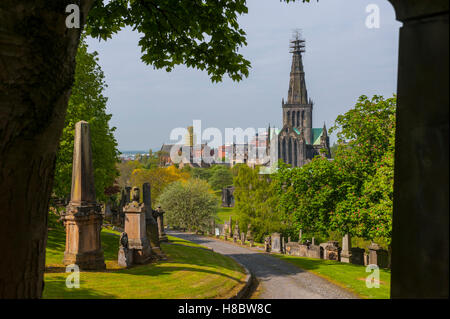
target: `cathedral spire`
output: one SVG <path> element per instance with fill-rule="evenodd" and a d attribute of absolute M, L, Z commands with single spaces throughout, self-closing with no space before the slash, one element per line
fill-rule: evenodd
<path fill-rule="evenodd" d="M 291 50 L 290 52 L 293 54 L 292 58 L 292 62 L 290 75 L 290 79 L 287 104 L 308 104 L 308 99 L 305 81 L 305 75 L 303 67 L 302 57 L 302 53 L 305 52 L 305 40 L 303 40 L 298 32 L 296 32 L 290 46 Z"/>

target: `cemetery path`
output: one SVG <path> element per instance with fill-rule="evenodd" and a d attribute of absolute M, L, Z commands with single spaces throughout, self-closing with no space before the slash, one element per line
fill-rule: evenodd
<path fill-rule="evenodd" d="M 221 254 L 233 257 L 248 268 L 258 279 L 262 287 L 262 291 L 258 297 L 262 299 L 325 299 L 358 298 L 353 294 L 343 289 L 322 278 L 315 275 L 268 254 L 263 253 L 231 243 L 207 237 L 200 236 L 193 234 L 173 231 L 169 231 L 168 234 L 208 247 Z"/>

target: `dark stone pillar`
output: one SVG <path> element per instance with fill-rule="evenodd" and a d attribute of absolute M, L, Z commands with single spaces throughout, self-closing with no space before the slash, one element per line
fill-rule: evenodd
<path fill-rule="evenodd" d="M 149 182 L 143 184 L 143 201 L 145 205 L 146 213 L 146 228 L 147 236 L 150 242 L 152 248 L 160 248 L 159 235 L 158 226 L 157 222 L 153 216 L 153 211 L 151 205 L 151 187 Z"/>
<path fill-rule="evenodd" d="M 398 76 L 398 99 L 396 139 L 392 255 L 391 298 L 431 298 L 448 297 L 449 267 L 448 261 L 449 251 L 449 197 L 448 175 L 449 155 L 449 90 L 449 0 L 426 1 L 422 0 L 389 0 L 395 8 L 397 20 L 403 22 L 400 33 Z"/>

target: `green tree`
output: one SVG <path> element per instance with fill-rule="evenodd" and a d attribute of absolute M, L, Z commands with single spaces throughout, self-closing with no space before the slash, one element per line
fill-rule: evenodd
<path fill-rule="evenodd" d="M 392 226 L 393 170 L 393 163 L 394 149 L 396 97 L 385 99 L 380 96 L 375 96 L 371 99 L 361 96 L 353 109 L 338 117 L 332 130 L 340 129 L 337 135 L 339 145 L 334 162 L 338 169 L 344 176 L 347 184 L 352 186 L 347 188 L 347 195 L 336 206 L 336 210 L 332 212 L 331 223 L 331 228 L 338 230 L 341 234 L 348 233 L 371 240 L 379 238 L 390 245 Z"/>
<path fill-rule="evenodd" d="M 158 203 L 166 213 L 166 222 L 171 225 L 189 229 L 193 231 L 205 231 L 210 227 L 211 223 L 217 212 L 218 206 L 217 198 L 211 191 L 207 182 L 199 179 L 190 179 L 186 182 L 178 181 L 174 182 L 166 187 L 158 199 Z"/>
<path fill-rule="evenodd" d="M 167 186 L 173 182 L 181 180 L 184 181 L 188 180 L 190 177 L 189 173 L 180 170 L 175 166 L 174 165 L 167 167 L 155 167 L 150 169 L 138 168 L 134 170 L 131 174 L 129 181 L 129 186 L 136 186 L 141 187 L 142 184 L 146 182 L 150 183 L 151 189 L 151 198 L 152 206 L 154 207 L 160 195 L 164 190 Z"/>
<path fill-rule="evenodd" d="M 240 229 L 245 231 L 250 226 L 256 241 L 261 242 L 265 236 L 276 231 L 284 231 L 284 226 L 281 222 L 280 216 L 277 214 L 276 207 L 277 198 L 275 192 L 274 185 L 267 176 L 259 175 L 259 168 L 253 169 L 244 164 L 236 165 L 237 175 L 234 179 L 234 186 L 235 208 Z"/>
<path fill-rule="evenodd" d="M 328 236 L 330 229 L 330 212 L 334 211 L 336 204 L 345 197 L 347 186 L 344 176 L 336 167 L 334 163 L 323 157 L 318 156 L 309 163 L 301 167 L 289 168 L 286 164 L 281 163 L 276 174 L 273 175 L 273 180 L 277 195 L 277 209 L 281 218 L 287 226 L 290 235 L 295 237 L 301 228 L 305 233 L 316 236 L 318 235 L 324 237 Z"/>
<path fill-rule="evenodd" d="M 143 168 L 142 164 L 139 161 L 135 160 L 125 160 L 127 161 L 122 161 L 116 165 L 119 172 L 118 183 L 119 187 L 122 188 L 126 187 L 131 185 L 131 176 L 134 170 L 137 169 Z"/>
<path fill-rule="evenodd" d="M 56 160 L 55 173 L 53 192 L 58 197 L 67 197 L 71 190 L 72 162 L 74 142 L 75 124 L 82 120 L 89 122 L 90 126 L 92 151 L 96 195 L 98 200 L 106 200 L 105 190 L 113 185 L 118 174 L 117 166 L 119 153 L 114 135 L 115 127 L 110 127 L 109 122 L 112 116 L 106 113 L 107 98 L 102 94 L 106 86 L 103 72 L 98 64 L 97 52 L 88 52 L 87 44 L 82 40 L 78 49 L 75 79 L 68 105 L 63 132 L 61 137 Z"/>
<path fill-rule="evenodd" d="M 228 167 L 217 165 L 213 167 L 211 176 L 208 180 L 209 183 L 214 190 L 220 190 L 227 186 L 229 186 L 233 184 L 233 177 L 231 171 Z"/>
<path fill-rule="evenodd" d="M 193 177 L 201 179 L 207 181 L 210 179 L 213 171 L 211 169 L 199 167 L 195 167 L 191 169 L 192 171 L 192 175 Z"/>

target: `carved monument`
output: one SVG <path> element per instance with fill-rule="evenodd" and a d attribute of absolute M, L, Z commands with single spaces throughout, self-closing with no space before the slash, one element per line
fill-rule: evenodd
<path fill-rule="evenodd" d="M 65 265 L 76 264 L 82 269 L 88 270 L 105 269 L 104 257 L 101 245 L 100 233 L 103 219 L 101 212 L 101 206 L 96 202 L 93 171 L 91 146 L 89 124 L 83 120 L 75 124 L 75 134 L 72 177 L 71 199 L 63 216 L 64 223 L 66 231 L 66 244 L 63 263 Z"/>
<path fill-rule="evenodd" d="M 147 263 L 151 257 L 151 250 L 149 241 L 146 235 L 146 210 L 144 202 L 139 204 L 140 192 L 138 187 L 133 187 L 132 198 L 130 203 L 124 207 L 125 217 L 125 231 L 128 236 L 128 242 L 129 248 L 134 250 L 133 259 L 134 263 L 139 264 Z"/>

